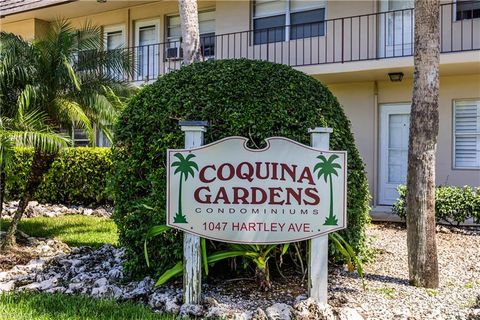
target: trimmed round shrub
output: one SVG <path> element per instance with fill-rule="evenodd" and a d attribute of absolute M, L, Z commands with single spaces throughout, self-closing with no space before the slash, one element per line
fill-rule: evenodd
<path fill-rule="evenodd" d="M 119 228 L 121 245 L 126 248 L 127 261 L 124 269 L 136 278 L 147 273 L 158 275 L 182 258 L 182 238 L 179 232 L 172 230 L 158 237 L 148 245 L 153 268 L 147 271 L 143 253 L 143 242 L 147 231 L 151 226 L 165 223 L 166 189 L 166 148 L 184 148 L 184 135 L 178 124 L 178 120 L 205 120 L 210 123 L 204 138 L 206 144 L 228 136 L 243 136 L 249 138 L 252 146 L 265 146 L 264 139 L 273 136 L 283 136 L 308 145 L 310 139 L 307 129 L 322 126 L 332 127 L 331 150 L 348 150 L 348 229 L 341 232 L 359 252 L 366 253 L 365 226 L 369 219 L 369 197 L 367 181 L 363 164 L 350 129 L 350 123 L 338 101 L 327 88 L 315 79 L 287 66 L 268 62 L 241 59 L 213 61 L 192 64 L 162 77 L 153 84 L 145 87 L 131 100 L 121 116 L 115 131 L 115 145 L 113 149 L 114 169 L 113 185 L 115 208 L 114 218 Z"/>

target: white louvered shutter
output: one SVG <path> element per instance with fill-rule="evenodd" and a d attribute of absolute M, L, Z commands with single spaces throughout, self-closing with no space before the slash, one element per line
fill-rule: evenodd
<path fill-rule="evenodd" d="M 455 108 L 455 168 L 476 168 L 480 167 L 480 101 L 462 101 L 456 103 Z"/>

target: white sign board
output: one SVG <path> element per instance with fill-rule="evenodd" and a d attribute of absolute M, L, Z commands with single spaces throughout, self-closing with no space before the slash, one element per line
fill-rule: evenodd
<path fill-rule="evenodd" d="M 347 156 L 345 151 L 321 151 L 283 137 L 266 138 L 267 146 L 263 149 L 250 149 L 246 146 L 248 139 L 241 137 L 230 137 L 195 149 L 168 150 L 167 159 L 167 225 L 180 230 L 207 238 L 226 242 L 267 244 L 292 242 L 308 239 L 338 230 L 346 227 L 346 214 Z"/>

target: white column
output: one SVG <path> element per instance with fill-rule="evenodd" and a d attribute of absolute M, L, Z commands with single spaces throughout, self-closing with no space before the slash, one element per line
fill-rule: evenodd
<path fill-rule="evenodd" d="M 309 241 L 308 248 L 308 273 L 309 271 L 308 291 L 309 297 L 313 298 L 318 302 L 322 304 L 327 304 L 327 297 L 328 259 L 328 235 L 323 235 Z M 320 150 L 329 150 L 329 140 L 330 134 L 334 130 L 331 128 L 326 128 L 316 127 L 318 128 L 308 130 L 311 136 L 311 146 Z"/>
<path fill-rule="evenodd" d="M 184 255 L 183 262 L 183 299 L 184 303 L 193 304 L 200 304 L 201 300 L 201 252 L 200 237 L 188 233 L 184 233 L 183 244 L 183 251 Z M 185 132 L 185 148 L 190 149 L 202 146 L 204 142 L 204 133 L 208 124 L 206 121 L 182 121 L 178 124 L 181 126 L 181 130 Z"/>

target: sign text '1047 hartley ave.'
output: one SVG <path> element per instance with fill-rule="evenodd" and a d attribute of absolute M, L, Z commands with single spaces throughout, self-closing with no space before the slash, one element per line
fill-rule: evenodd
<path fill-rule="evenodd" d="M 345 151 L 321 151 L 283 137 L 273 137 L 266 140 L 267 146 L 263 149 L 251 149 L 246 146 L 248 139 L 241 137 L 229 137 L 195 149 L 168 150 L 167 193 L 167 224 L 172 227 L 210 239 L 238 243 L 283 243 L 308 239 L 338 230 L 346 227 L 346 166 L 347 156 Z"/>

